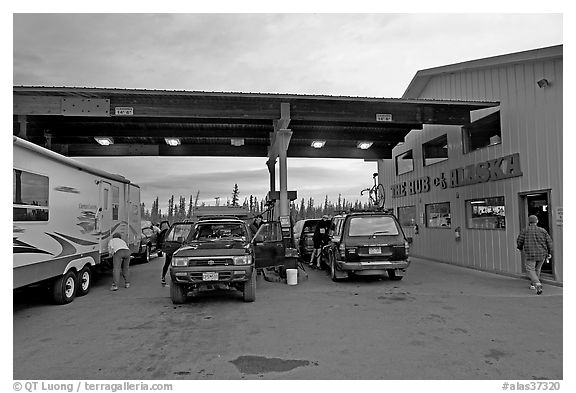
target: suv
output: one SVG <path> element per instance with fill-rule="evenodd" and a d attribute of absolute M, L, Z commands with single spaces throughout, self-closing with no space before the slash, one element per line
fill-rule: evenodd
<path fill-rule="evenodd" d="M 254 261 L 254 251 L 251 243 L 249 228 L 244 221 L 234 218 L 203 218 L 195 226 L 187 241 L 172 256 L 170 271 L 171 281 L 170 291 L 172 302 L 176 304 L 185 303 L 188 292 L 216 286 L 234 288 L 242 291 L 244 302 L 251 302 L 255 301 L 256 279 L 256 271 Z"/>
<path fill-rule="evenodd" d="M 387 275 L 392 280 L 401 280 L 410 264 L 409 257 L 409 244 L 397 219 L 392 213 L 379 212 L 354 212 L 333 217 L 333 234 L 331 244 L 324 248 L 323 257 L 323 262 L 329 268 L 331 277 L 333 281 L 349 277 L 350 274 L 359 275 Z"/>

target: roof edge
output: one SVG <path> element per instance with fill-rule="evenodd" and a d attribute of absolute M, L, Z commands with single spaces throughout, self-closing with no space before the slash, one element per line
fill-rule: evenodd
<path fill-rule="evenodd" d="M 432 76 L 469 70 L 484 68 L 497 65 L 502 65 L 527 62 L 532 61 L 563 57 L 563 44 L 553 46 L 506 54 L 494 56 L 430 68 L 417 71 L 407 88 L 402 96 L 403 99 L 416 99 L 420 94 Z"/>

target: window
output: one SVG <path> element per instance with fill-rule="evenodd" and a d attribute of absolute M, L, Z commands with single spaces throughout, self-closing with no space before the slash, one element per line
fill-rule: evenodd
<path fill-rule="evenodd" d="M 443 203 L 429 204 L 425 206 L 427 227 L 432 228 L 451 228 L 450 203 L 448 202 Z"/>
<path fill-rule="evenodd" d="M 406 227 L 412 227 L 416 226 L 416 206 L 408 206 L 404 207 L 398 207 L 398 218 L 401 226 Z"/>
<path fill-rule="evenodd" d="M 174 225 L 169 231 L 166 236 L 165 242 L 166 241 L 181 242 L 185 240 L 188 236 L 192 228 L 192 224 L 184 224 L 180 225 Z"/>
<path fill-rule="evenodd" d="M 366 216 L 364 217 L 355 217 L 351 218 L 348 232 L 349 236 L 362 236 L 385 235 L 398 235 L 399 231 L 394 218 L 389 216 Z"/>
<path fill-rule="evenodd" d="M 48 177 L 27 172 L 22 170 L 14 169 L 13 172 L 13 221 L 48 221 L 49 215 L 48 203 L 49 189 L 49 181 Z"/>
<path fill-rule="evenodd" d="M 396 174 L 399 175 L 413 171 L 414 169 L 413 155 L 412 150 L 403 153 L 397 156 L 396 157 Z"/>
<path fill-rule="evenodd" d="M 447 135 L 443 135 L 422 145 L 424 166 L 426 166 L 441 162 L 442 162 L 448 159 L 448 146 Z"/>
<path fill-rule="evenodd" d="M 231 238 L 246 238 L 247 235 L 243 224 L 231 223 L 220 223 L 216 224 L 212 223 L 208 223 L 204 224 L 199 224 L 196 229 L 194 235 L 194 239 L 197 240 Z"/>
<path fill-rule="evenodd" d="M 504 197 L 495 197 L 491 198 L 487 198 L 470 200 L 466 201 L 466 206 L 467 228 L 476 229 L 505 229 L 505 208 Z"/>
<path fill-rule="evenodd" d="M 281 227 L 279 222 L 267 222 L 263 223 L 257 232 L 256 237 L 258 237 L 260 241 L 269 242 L 273 242 L 277 241 L 282 240 L 282 236 Z"/>
<path fill-rule="evenodd" d="M 119 188 L 115 186 L 112 186 L 112 219 L 114 220 L 118 220 L 119 206 Z"/>
<path fill-rule="evenodd" d="M 462 128 L 464 154 L 466 153 L 489 146 L 499 144 L 501 143 L 501 130 L 500 113 L 499 108 L 495 113 L 491 107 L 492 113 L 486 114 L 486 110 L 471 112 L 471 118 L 478 118 Z M 478 114 L 474 117 L 474 112 L 483 112 Z"/>

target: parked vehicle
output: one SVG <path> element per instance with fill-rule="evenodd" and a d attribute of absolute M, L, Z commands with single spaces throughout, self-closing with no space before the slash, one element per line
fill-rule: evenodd
<path fill-rule="evenodd" d="M 354 212 L 334 217 L 333 222 L 333 228 L 332 242 L 324 248 L 322 255 L 324 265 L 328 267 L 333 282 L 350 276 L 348 275 L 386 275 L 392 280 L 402 280 L 410 263 L 409 258 L 409 244 L 396 217 L 390 213 L 376 211 L 378 212 Z"/>
<path fill-rule="evenodd" d="M 293 227 L 294 239 L 294 243 L 299 252 L 302 259 L 308 261 L 314 249 L 313 236 L 315 228 L 318 223 L 322 219 L 306 219 L 297 221 Z"/>
<path fill-rule="evenodd" d="M 175 304 L 185 303 L 189 292 L 203 290 L 216 287 L 234 288 L 243 292 L 244 302 L 254 302 L 256 293 L 256 271 L 254 261 L 254 251 L 251 243 L 249 228 L 244 221 L 234 218 L 204 218 L 197 223 L 189 240 L 173 254 L 171 263 L 170 274 L 172 283 L 170 287 L 171 300 Z M 176 227 L 176 223 L 172 228 Z"/>
<path fill-rule="evenodd" d="M 108 257 L 107 245 L 113 234 L 120 233 L 133 252 L 137 252 L 140 241 L 140 188 L 123 177 L 102 171 L 56 153 L 19 138 L 13 136 L 13 289 L 35 284 L 45 284 L 50 288 L 54 302 L 58 304 L 70 303 L 75 297 L 87 294 L 91 288 L 92 268 Z"/>
<path fill-rule="evenodd" d="M 138 252 L 134 254 L 135 259 L 139 260 L 146 263 L 150 261 L 152 252 L 158 252 L 158 243 L 159 233 L 154 230 L 150 223 L 150 226 L 146 226 L 141 229 L 141 237 L 140 244 Z"/>

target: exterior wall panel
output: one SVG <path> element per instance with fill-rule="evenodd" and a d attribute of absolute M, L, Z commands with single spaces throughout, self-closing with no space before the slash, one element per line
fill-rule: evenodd
<path fill-rule="evenodd" d="M 433 179 L 442 173 L 449 174 L 450 170 L 513 154 L 519 153 L 523 176 L 443 190 L 431 186 L 430 192 L 398 198 L 387 197 L 386 206 L 392 208 L 415 205 L 420 233 L 407 229 L 407 235 L 413 237 L 412 254 L 442 261 L 491 271 L 517 274 L 522 274 L 520 253 L 515 249 L 515 240 L 521 229 L 521 217 L 520 194 L 532 191 L 550 190 L 549 205 L 551 209 L 550 231 L 554 241 L 555 280 L 562 283 L 562 225 L 556 224 L 556 208 L 562 208 L 562 103 L 563 66 L 561 57 L 529 60 L 515 64 L 496 64 L 479 69 L 471 68 L 456 72 L 433 75 L 417 98 L 430 99 L 500 101 L 502 143 L 463 154 L 461 126 L 425 125 L 423 130 L 414 130 L 407 135 L 404 143 L 393 148 L 393 160 L 384 160 L 379 163 L 380 180 L 385 186 L 387 195 L 391 195 L 391 185 L 425 176 Z M 497 196 L 505 196 L 506 230 L 466 229 L 465 200 Z M 431 229 L 422 224 L 421 219 L 426 203 L 451 202 L 452 229 Z M 422 144 L 444 133 L 448 135 L 448 161 L 423 167 Z M 395 156 L 408 150 L 413 150 L 414 171 L 396 177 Z M 537 81 L 544 78 L 551 82 L 548 87 L 538 88 Z M 458 225 L 461 229 L 461 241 L 456 241 L 454 230 Z"/>

